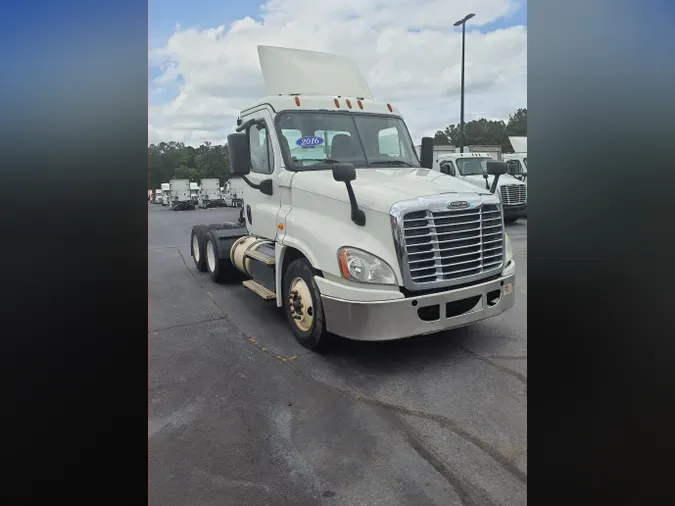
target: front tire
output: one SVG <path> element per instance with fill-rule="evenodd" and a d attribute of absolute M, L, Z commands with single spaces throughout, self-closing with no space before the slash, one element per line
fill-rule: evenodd
<path fill-rule="evenodd" d="M 520 217 L 510 217 L 506 218 L 505 216 L 504 221 L 507 224 L 512 224 L 516 222 L 519 218 Z"/>
<path fill-rule="evenodd" d="M 313 269 L 307 260 L 302 257 L 291 262 L 284 274 L 283 283 L 283 305 L 287 320 L 291 329 L 299 343 L 305 348 L 319 352 L 328 350 L 334 342 L 335 336 L 327 332 L 325 324 L 325 319 L 319 290 L 315 282 Z"/>

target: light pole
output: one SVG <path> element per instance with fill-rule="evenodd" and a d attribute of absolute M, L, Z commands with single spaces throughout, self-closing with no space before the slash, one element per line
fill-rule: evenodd
<path fill-rule="evenodd" d="M 465 25 L 467 21 L 475 16 L 475 14 L 471 13 L 460 20 L 454 23 L 454 27 L 462 26 L 462 41 L 461 64 L 461 78 L 460 101 L 460 153 L 464 153 L 464 86 L 465 76 L 464 78 L 465 70 Z"/>

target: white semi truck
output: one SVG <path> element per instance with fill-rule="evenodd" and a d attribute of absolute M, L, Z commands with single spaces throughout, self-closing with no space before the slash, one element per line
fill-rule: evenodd
<path fill-rule="evenodd" d="M 164 206 L 165 206 L 169 205 L 171 194 L 171 187 L 170 183 L 162 183 L 161 186 L 161 198 L 160 203 Z"/>
<path fill-rule="evenodd" d="M 336 335 L 357 340 L 392 340 L 467 326 L 498 315 L 515 305 L 515 264 L 511 245 L 504 228 L 502 202 L 489 190 L 433 171 L 433 138 L 423 138 L 420 162 L 404 119 L 393 105 L 375 101 L 355 62 L 340 56 L 259 45 L 258 52 L 268 96 L 242 110 L 235 133 L 228 136 L 231 179 L 239 178 L 246 184 L 240 220 L 236 223 L 194 226 L 191 235 L 191 253 L 198 271 L 208 272 L 215 282 L 242 281 L 244 286 L 283 309 L 293 334 L 304 347 L 316 350 L 329 346 Z M 493 160 L 486 167 L 497 183 L 506 166 Z M 384 148 L 380 142 L 383 134 L 399 136 L 395 146 Z"/>
<path fill-rule="evenodd" d="M 178 210 L 194 209 L 195 205 L 192 199 L 190 184 L 190 181 L 186 179 L 172 179 L 170 182 L 170 198 L 169 203 L 171 210 L 177 211 Z"/>
<path fill-rule="evenodd" d="M 243 204 L 244 189 L 245 185 L 241 180 L 236 179 L 234 180 L 228 180 L 225 187 L 224 200 L 224 205 L 227 207 L 241 207 Z"/>
<path fill-rule="evenodd" d="M 487 162 L 494 159 L 489 152 L 484 153 L 466 152 L 464 153 L 444 153 L 435 160 L 434 168 L 443 173 L 487 189 L 491 187 L 494 177 L 487 174 Z M 522 217 L 526 216 L 527 198 L 527 188 L 525 184 L 509 174 L 504 174 L 498 181 L 496 192 L 502 203 L 505 223 L 512 223 Z"/>
<path fill-rule="evenodd" d="M 206 178 L 201 180 L 198 202 L 198 206 L 201 208 L 216 207 L 220 205 L 221 198 L 220 189 L 220 182 L 218 178 Z"/>

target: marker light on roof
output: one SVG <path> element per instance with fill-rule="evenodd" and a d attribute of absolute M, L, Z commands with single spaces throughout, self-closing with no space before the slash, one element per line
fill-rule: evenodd
<path fill-rule="evenodd" d="M 339 102 L 337 98 L 335 98 L 334 101 L 336 107 L 339 108 L 340 106 Z"/>
<path fill-rule="evenodd" d="M 360 109 L 363 109 L 363 104 L 361 100 L 359 100 L 361 99 L 357 100 L 358 105 Z"/>
<path fill-rule="evenodd" d="M 352 107 L 351 101 L 348 99 L 346 99 L 346 103 L 349 109 L 353 108 Z"/>
<path fill-rule="evenodd" d="M 387 104 L 387 106 L 390 112 L 393 112 L 393 108 L 392 108 L 391 104 Z"/>
<path fill-rule="evenodd" d="M 295 99 L 296 106 L 300 106 L 300 100 L 298 96 L 296 96 Z"/>

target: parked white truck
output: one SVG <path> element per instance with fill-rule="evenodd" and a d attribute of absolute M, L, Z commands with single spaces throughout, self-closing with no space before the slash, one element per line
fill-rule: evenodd
<path fill-rule="evenodd" d="M 221 198 L 220 191 L 220 182 L 218 178 L 206 178 L 201 180 L 198 202 L 198 206 L 201 208 L 216 207 L 220 205 Z"/>
<path fill-rule="evenodd" d="M 192 202 L 195 207 L 198 205 L 200 188 L 199 184 L 195 182 L 190 182 L 190 194 Z"/>
<path fill-rule="evenodd" d="M 499 315 L 514 305 L 515 267 L 512 248 L 504 227 L 501 200 L 484 188 L 433 171 L 433 139 L 423 138 L 420 163 L 406 124 L 393 106 L 373 100 L 368 86 L 353 60 L 333 55 L 259 45 L 258 51 L 268 97 L 242 110 L 235 133 L 228 136 L 231 179 L 239 178 L 247 184 L 239 223 L 194 226 L 191 235 L 191 253 L 198 270 L 208 272 L 215 282 L 243 280 L 244 286 L 283 309 L 294 335 L 303 346 L 316 350 L 328 347 L 335 335 L 358 340 L 391 340 L 466 326 Z M 502 162 L 491 161 L 486 168 L 497 180 L 506 170 Z M 380 138 L 394 133 L 399 137 L 394 149 L 381 147 Z"/>
<path fill-rule="evenodd" d="M 228 180 L 226 183 L 224 195 L 224 205 L 227 207 L 240 207 L 243 205 L 244 191 L 245 184 L 240 180 L 236 179 L 234 180 Z"/>
<path fill-rule="evenodd" d="M 487 162 L 493 159 L 490 153 L 478 153 L 466 152 L 464 153 L 446 153 L 439 155 L 434 164 L 434 169 L 451 176 L 487 189 L 491 187 L 494 177 L 489 175 L 487 171 Z M 499 177 L 496 193 L 501 199 L 505 223 L 512 223 L 522 217 L 526 216 L 527 198 L 527 188 L 524 183 L 508 174 Z"/>
<path fill-rule="evenodd" d="M 195 207 L 192 198 L 190 185 L 190 181 L 186 179 L 172 179 L 170 182 L 170 199 L 169 203 L 171 210 L 179 210 L 194 209 Z"/>
<path fill-rule="evenodd" d="M 161 186 L 161 198 L 160 203 L 164 206 L 170 205 L 169 204 L 171 196 L 171 187 L 170 183 L 162 183 Z"/>

